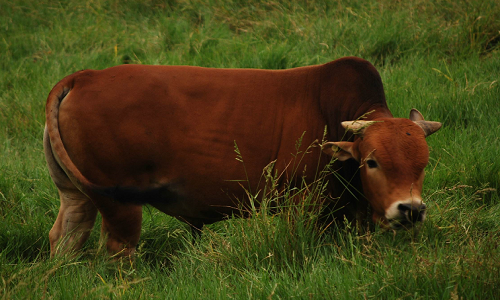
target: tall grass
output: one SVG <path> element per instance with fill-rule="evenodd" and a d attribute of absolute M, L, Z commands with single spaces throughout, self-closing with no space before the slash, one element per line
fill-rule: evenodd
<path fill-rule="evenodd" d="M 0 0 L 0 293 L 1 299 L 46 298 L 180 298 L 184 299 L 273 298 L 351 299 L 355 298 L 402 299 L 434 298 L 439 299 L 495 299 L 500 285 L 500 207 L 498 190 L 500 183 L 500 162 L 499 75 L 500 7 L 495 0 L 440 1 L 314 1 L 124 0 L 60 1 Z M 427 220 L 419 230 L 394 234 L 377 228 L 367 233 L 359 233 L 349 226 L 337 228 L 316 222 L 317 213 L 286 205 L 287 191 L 267 190 L 269 205 L 262 210 L 250 210 L 250 218 L 232 219 L 206 227 L 199 241 L 194 244 L 185 225 L 148 207 L 144 211 L 143 233 L 136 260 L 112 262 L 106 256 L 96 227 L 82 252 L 76 257 L 49 259 L 48 232 L 58 213 L 57 192 L 49 177 L 43 156 L 42 141 L 45 99 L 52 86 L 66 75 L 85 68 L 100 69 L 124 63 L 196 65 L 214 67 L 281 69 L 327 62 L 346 55 L 360 56 L 374 63 L 382 77 L 390 109 L 396 117 L 406 117 L 412 107 L 418 108 L 427 119 L 443 122 L 443 129 L 427 139 L 432 152 L 424 186 L 424 196 L 429 209 Z M 267 180 L 273 180 L 276 174 L 268 174 Z"/>

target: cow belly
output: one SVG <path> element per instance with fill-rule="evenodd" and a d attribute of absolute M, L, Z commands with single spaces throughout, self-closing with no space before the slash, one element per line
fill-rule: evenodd
<path fill-rule="evenodd" d="M 228 211 L 227 207 L 234 207 L 234 198 L 244 196 L 244 191 L 237 182 L 247 180 L 244 164 L 236 160 L 234 144 L 236 142 L 245 162 L 249 182 L 254 185 L 258 183 L 263 168 L 273 159 L 274 149 L 269 147 L 272 137 L 263 135 L 247 141 L 264 141 L 265 147 L 257 148 L 257 143 L 238 142 L 238 137 L 245 137 L 241 134 L 231 134 L 213 125 L 198 128 L 194 128 L 178 123 L 184 130 L 168 130 L 176 124 L 161 125 L 141 119 L 128 120 L 121 123 L 117 121 L 118 126 L 112 124 L 100 125 L 96 122 L 83 119 L 81 122 L 64 122 L 60 129 L 67 150 L 74 163 L 90 181 L 102 186 L 136 187 L 140 190 L 146 190 L 160 186 L 166 186 L 172 189 L 171 193 L 155 206 L 169 214 L 190 217 L 210 215 L 213 211 Z M 80 124 L 97 124 L 94 126 L 77 126 Z"/>

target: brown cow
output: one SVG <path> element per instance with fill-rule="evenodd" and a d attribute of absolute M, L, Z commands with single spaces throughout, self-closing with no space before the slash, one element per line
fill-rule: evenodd
<path fill-rule="evenodd" d="M 364 191 L 364 198 L 354 199 L 338 181 L 332 180 L 328 193 L 351 210 L 362 210 L 363 205 L 371 204 L 373 220 L 389 226 L 410 225 L 425 218 L 425 206 L 421 197 L 424 168 L 428 162 L 428 150 L 425 137 L 440 129 L 441 123 L 425 121 L 417 110 L 411 110 L 410 119 L 394 118 L 387 107 L 380 75 L 370 63 L 359 58 L 347 57 L 326 64 L 285 70 L 220 69 L 180 66 L 123 65 L 101 70 L 84 70 L 66 77 L 53 88 L 47 99 L 44 147 L 50 174 L 59 191 L 61 203 L 59 214 L 49 235 L 52 254 L 80 248 L 87 238 L 99 211 L 103 216 L 102 230 L 108 237 L 107 246 L 110 253 L 132 254 L 139 240 L 142 215 L 142 204 L 149 203 L 164 212 L 197 228 L 218 221 L 235 212 L 235 198 L 245 202 L 244 191 L 235 180 L 246 179 L 252 191 L 260 190 L 258 184 L 264 167 L 275 160 L 275 169 L 282 172 L 292 160 L 297 139 L 303 135 L 302 148 L 322 139 L 326 125 L 328 142 L 323 146 L 324 156 L 317 147 L 301 161 L 299 174 L 307 179 L 314 178 L 315 166 L 325 167 L 331 156 L 339 158 L 339 174 L 352 178 L 356 190 Z M 234 147 L 235 140 L 245 162 L 246 171 L 235 158 Z M 348 129 L 359 134 L 351 135 L 351 141 L 341 141 Z M 353 122 L 369 112 L 364 121 Z"/>

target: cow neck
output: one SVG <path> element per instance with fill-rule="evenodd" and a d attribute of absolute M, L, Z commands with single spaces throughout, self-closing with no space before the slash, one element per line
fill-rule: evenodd
<path fill-rule="evenodd" d="M 392 115 L 387 107 L 383 86 L 380 75 L 373 65 L 363 59 L 352 57 L 345 57 L 323 65 L 315 70 L 319 80 L 319 105 L 329 132 L 328 140 L 334 141 L 346 140 L 346 134 L 345 130 L 341 125 L 341 121 L 346 121 L 357 120 L 367 113 L 372 112 L 365 116 L 364 120 L 371 120 L 384 117 L 392 117 Z"/>

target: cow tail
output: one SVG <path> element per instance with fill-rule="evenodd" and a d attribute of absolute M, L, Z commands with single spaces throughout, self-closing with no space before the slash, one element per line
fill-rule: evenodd
<path fill-rule="evenodd" d="M 64 98 L 70 93 L 74 83 L 74 79 L 78 74 L 73 74 L 60 81 L 52 90 L 49 94 L 46 105 L 46 129 L 48 134 L 53 155 L 59 165 L 74 185 L 86 195 L 86 191 L 90 190 L 96 187 L 83 175 L 70 158 L 62 141 L 59 129 L 59 107 Z"/>

